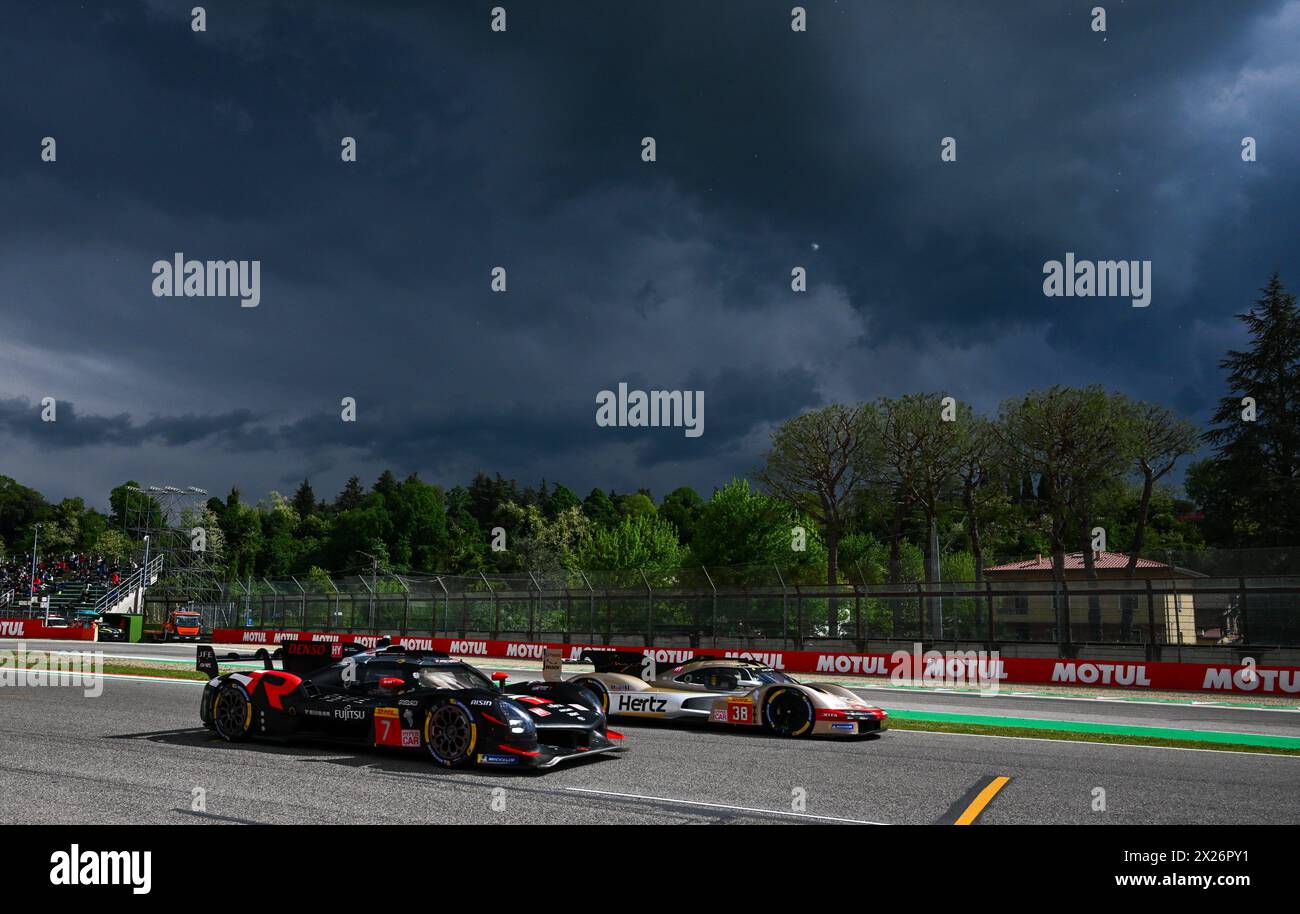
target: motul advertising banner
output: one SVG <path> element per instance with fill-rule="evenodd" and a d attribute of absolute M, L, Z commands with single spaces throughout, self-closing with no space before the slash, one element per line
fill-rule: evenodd
<path fill-rule="evenodd" d="M 676 665 L 699 654 L 750 659 L 789 673 L 813 673 L 887 677 L 905 671 L 906 678 L 943 684 L 996 681 L 1007 683 L 1261 694 L 1300 694 L 1300 667 L 1270 667 L 1250 665 L 1036 658 L 1008 658 L 982 652 L 930 652 L 898 651 L 891 654 L 863 654 L 813 651 L 712 649 L 572 644 L 475 639 L 437 638 L 393 635 L 394 642 L 411 649 L 436 650 L 463 657 L 542 660 L 547 647 L 561 648 L 567 660 L 579 660 L 584 650 L 609 650 L 640 651 L 652 656 L 658 667 Z M 266 645 L 298 640 L 374 645 L 380 636 L 291 631 L 216 629 L 212 635 L 215 643 Z"/>
<path fill-rule="evenodd" d="M 62 640 L 93 641 L 95 637 L 94 629 L 87 627 L 46 627 L 40 619 L 2 619 L 0 623 L 0 638 L 58 639 Z"/>

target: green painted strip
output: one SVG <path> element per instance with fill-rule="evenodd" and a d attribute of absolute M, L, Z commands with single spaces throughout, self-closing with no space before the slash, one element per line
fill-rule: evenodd
<path fill-rule="evenodd" d="M 886 709 L 893 719 L 955 723 L 975 725 L 1140 737 L 1291 749 L 1300 750 L 1300 737 L 1136 726 L 1127 726 L 1064 720 L 973 715 L 939 712 Z"/>

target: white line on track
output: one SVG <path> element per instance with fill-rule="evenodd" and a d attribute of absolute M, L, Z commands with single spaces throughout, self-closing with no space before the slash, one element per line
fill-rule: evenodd
<path fill-rule="evenodd" d="M 789 811 L 754 808 L 724 804 L 617 792 L 586 788 L 566 787 L 568 791 L 630 799 L 730 810 L 788 817 L 866 825 L 886 825 L 886 823 L 839 817 L 818 815 Z"/>
<path fill-rule="evenodd" d="M 1300 713 L 1300 708 L 1284 707 L 1264 707 L 1205 701 L 1156 700 L 1131 698 L 1114 698 L 1099 696 L 1073 696 L 1018 692 L 998 692 L 986 696 L 976 692 L 952 689 L 935 689 L 912 687 L 873 686 L 854 685 L 846 687 L 853 691 L 880 691 L 905 694 L 909 693 L 936 694 L 995 699 L 999 697 L 1029 698 L 1047 700 L 1156 706 L 1166 708 L 1195 708 L 1199 710 L 1232 710 L 1278 712 L 1295 714 Z"/>

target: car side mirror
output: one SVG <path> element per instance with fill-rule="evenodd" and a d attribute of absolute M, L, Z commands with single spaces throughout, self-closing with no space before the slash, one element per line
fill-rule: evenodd
<path fill-rule="evenodd" d="M 503 671 L 497 671 L 491 674 L 491 678 L 499 690 L 504 688 L 508 680 L 508 674 Z"/>
<path fill-rule="evenodd" d="M 379 680 L 378 687 L 382 690 L 394 691 L 402 689 L 405 685 L 405 681 L 399 677 L 384 677 Z"/>

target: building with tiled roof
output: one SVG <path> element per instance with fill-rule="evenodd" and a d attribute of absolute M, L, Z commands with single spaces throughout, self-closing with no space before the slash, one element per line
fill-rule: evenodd
<path fill-rule="evenodd" d="M 1172 579 L 1204 578 L 1204 574 L 1142 557 L 1130 573 L 1129 554 L 1101 551 L 1095 553 L 1096 582 L 1090 579 L 1082 551 L 1065 554 L 1062 574 L 1069 594 L 1071 638 L 1076 641 L 1147 641 L 1153 637 L 1163 643 L 1197 644 L 1196 600 L 1193 592 L 1167 593 L 1167 583 Z M 1063 597 L 1040 593 L 1000 597 L 996 614 L 1000 640 L 1058 639 L 1063 619 Z M 996 565 L 983 569 L 984 578 L 995 588 L 1014 589 L 1020 582 L 1040 591 L 1055 580 L 1052 555 L 1040 555 L 1033 559 Z M 1147 605 L 1146 580 L 1167 582 Z M 1089 596 L 1089 587 L 1131 590 L 1131 594 L 1108 593 Z"/>

